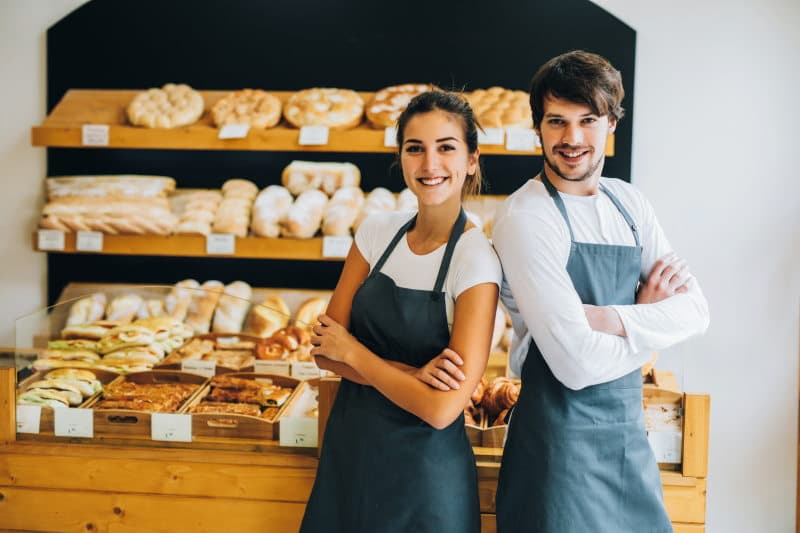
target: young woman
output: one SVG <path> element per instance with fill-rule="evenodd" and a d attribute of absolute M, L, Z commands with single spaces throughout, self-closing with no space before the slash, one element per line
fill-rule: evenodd
<path fill-rule="evenodd" d="M 464 428 L 463 409 L 485 369 L 502 273 L 497 258 L 481 230 L 467 221 L 461 203 L 466 194 L 479 192 L 480 180 L 476 123 L 468 103 L 454 93 L 432 90 L 413 99 L 398 121 L 399 157 L 404 180 L 418 200 L 418 213 L 391 213 L 370 216 L 360 226 L 325 315 L 321 315 L 312 340 L 318 365 L 343 377 L 327 426 L 317 476 L 300 532 L 387 532 L 476 533 L 481 530 L 475 461 Z"/>

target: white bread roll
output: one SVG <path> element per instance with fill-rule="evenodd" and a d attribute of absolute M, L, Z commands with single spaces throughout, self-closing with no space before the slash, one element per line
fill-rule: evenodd
<path fill-rule="evenodd" d="M 107 320 L 118 321 L 123 323 L 127 323 L 132 321 L 143 302 L 142 298 L 136 294 L 130 293 L 115 298 L 111 301 L 106 309 L 105 318 Z"/>
<path fill-rule="evenodd" d="M 323 192 L 316 190 L 308 190 L 300 195 L 296 200 L 280 223 L 282 236 L 293 238 L 312 238 L 320 227 L 325 207 L 328 201 L 327 197 Z"/>
<path fill-rule="evenodd" d="M 66 324 L 66 326 L 71 326 L 77 324 L 84 324 L 96 321 L 102 319 L 105 312 L 107 301 L 106 297 L 104 293 L 95 293 L 78 300 L 74 302 L 70 308 Z"/>
<path fill-rule="evenodd" d="M 194 291 L 200 288 L 200 284 L 195 280 L 191 279 L 187 279 L 179 282 L 174 285 L 171 291 L 165 299 L 164 304 L 166 315 L 182 322 L 185 319 Z"/>
<path fill-rule="evenodd" d="M 215 280 L 209 280 L 202 284 L 199 290 L 193 292 L 187 315 L 184 321 L 186 325 L 193 329 L 196 334 L 208 333 L 210 328 L 211 321 L 219 299 L 224 289 L 224 285 L 220 282 Z"/>
<path fill-rule="evenodd" d="M 220 298 L 214 316 L 212 328 L 212 332 L 217 333 L 240 333 L 242 329 L 242 325 L 247 314 L 252 296 L 252 289 L 250 285 L 242 281 L 235 281 L 224 287 L 224 293 Z"/>
<path fill-rule="evenodd" d="M 318 315 L 325 313 L 328 303 L 328 299 L 317 297 L 312 297 L 301 304 L 296 313 L 295 320 L 298 326 L 305 327 L 313 327 L 317 322 Z"/>
<path fill-rule="evenodd" d="M 297 196 L 308 190 L 320 189 L 332 196 L 339 188 L 347 186 L 358 186 L 360 182 L 360 170 L 353 163 L 321 162 L 293 161 L 282 171 L 282 183 L 293 195 Z"/>
<path fill-rule="evenodd" d="M 289 191 L 285 187 L 273 185 L 268 187 L 261 191 L 255 201 L 253 207 L 251 227 L 253 234 L 257 236 L 275 238 L 280 235 L 280 220 L 285 217 L 294 200 Z"/>

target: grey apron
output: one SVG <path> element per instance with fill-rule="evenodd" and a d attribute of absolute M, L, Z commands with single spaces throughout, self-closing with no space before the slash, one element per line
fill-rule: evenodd
<path fill-rule="evenodd" d="M 642 379 L 639 369 L 613 381 L 575 391 L 566 387 L 554 377 L 533 340 L 522 368 L 522 391 L 512 414 L 499 477 L 497 497 L 497 524 L 499 533 L 541 532 L 550 533 L 616 533 L 673 532 L 664 505 L 658 467 L 646 437 L 642 404 Z M 569 228 L 572 244 L 566 269 L 582 302 L 598 306 L 634 304 L 641 265 L 641 247 L 635 223 L 617 198 L 601 184 L 601 189 L 615 205 L 633 232 L 636 246 L 610 245 L 576 242 L 563 201 L 542 170 L 541 179 Z"/>
<path fill-rule="evenodd" d="M 444 430 L 436 430 L 416 416 L 398 407 L 374 388 L 342 379 L 327 425 L 316 479 L 301 527 L 301 532 L 352 533 L 426 532 L 433 533 L 480 533 L 480 516 L 475 459 L 465 432 L 463 414 Z M 448 346 L 450 339 L 443 288 L 455 245 L 465 228 L 466 218 L 462 211 L 451 233 L 433 291 L 400 288 L 380 270 L 400 240 L 415 223 L 416 216 L 400 229 L 354 297 L 351 316 L 351 333 L 370 350 L 383 358 L 421 367 Z"/>

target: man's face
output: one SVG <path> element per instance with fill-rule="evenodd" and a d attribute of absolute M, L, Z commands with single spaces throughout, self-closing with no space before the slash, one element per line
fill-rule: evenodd
<path fill-rule="evenodd" d="M 600 176 L 605 155 L 606 144 L 608 135 L 613 132 L 616 126 L 616 120 L 609 120 L 608 116 L 597 116 L 587 105 L 549 96 L 544 97 L 542 122 L 538 131 L 543 147 L 543 156 L 548 167 L 557 175 L 566 181 L 577 182 Z"/>

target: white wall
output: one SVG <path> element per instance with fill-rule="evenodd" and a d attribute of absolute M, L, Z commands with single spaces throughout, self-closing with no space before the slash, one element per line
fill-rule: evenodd
<path fill-rule="evenodd" d="M 798 381 L 798 326 L 800 318 L 800 174 L 797 170 L 800 72 L 800 4 L 795 0 L 768 0 L 733 3 L 720 0 L 659 2 L 636 0 L 596 0 L 600 4 L 638 31 L 634 141 L 633 182 L 647 193 L 676 249 L 688 259 L 709 298 L 713 322 L 708 334 L 662 354 L 659 366 L 677 370 L 687 391 L 712 394 L 711 456 L 708 501 L 708 532 L 793 532 L 795 495 Z M 29 147 L 30 127 L 41 120 L 45 111 L 44 31 L 85 0 L 3 0 L 0 4 L 0 71 L 4 121 L 0 125 L 0 232 L 0 346 L 13 344 L 13 318 L 39 308 L 45 301 L 45 257 L 30 250 L 29 236 L 40 206 L 45 163 L 44 149 Z"/>
<path fill-rule="evenodd" d="M 712 405 L 707 529 L 712 533 L 794 531 L 798 387 L 798 315 L 800 287 L 800 174 L 797 169 L 800 71 L 800 2 L 793 0 L 730 2 L 722 0 L 690 1 L 595 0 L 600 5 L 637 30 L 636 90 L 632 181 L 649 196 L 675 249 L 686 257 L 705 290 L 711 309 L 711 326 L 705 338 L 693 339 L 662 354 L 659 366 L 682 372 L 685 391 L 711 393 Z"/>
<path fill-rule="evenodd" d="M 0 5 L 0 99 L 3 105 L 0 127 L 0 247 L 0 346 L 14 346 L 14 322 L 19 316 L 36 311 L 46 304 L 46 260 L 44 254 L 32 252 L 31 235 L 43 203 L 43 179 L 46 173 L 46 149 L 32 147 L 30 141 L 31 126 L 41 122 L 46 112 L 46 45 L 45 33 L 48 28 L 86 0 L 1 0 Z"/>

